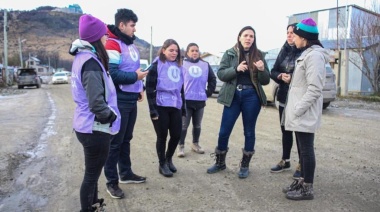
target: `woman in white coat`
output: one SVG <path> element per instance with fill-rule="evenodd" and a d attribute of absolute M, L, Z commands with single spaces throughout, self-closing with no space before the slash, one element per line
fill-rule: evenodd
<path fill-rule="evenodd" d="M 329 60 L 328 52 L 323 47 L 318 38 L 318 29 L 313 19 L 309 18 L 298 23 L 294 29 L 294 41 L 297 48 L 306 48 L 296 62 L 296 66 L 291 80 L 289 76 L 288 81 L 291 81 L 286 104 L 285 109 L 284 125 L 286 130 L 290 131 L 294 131 L 299 142 L 300 148 L 301 177 L 283 190 L 286 194 L 286 198 L 294 200 L 310 200 L 314 198 L 313 187 L 315 167 L 316 163 L 314 149 L 314 138 L 316 130 L 320 127 L 321 122 L 323 98 L 322 91 L 324 85 L 326 72 L 325 65 Z"/>

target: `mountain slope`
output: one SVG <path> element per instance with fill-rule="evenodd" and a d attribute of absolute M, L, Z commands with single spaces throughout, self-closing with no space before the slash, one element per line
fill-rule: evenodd
<path fill-rule="evenodd" d="M 81 14 L 68 13 L 53 11 L 56 8 L 48 6 L 40 7 L 35 10 L 27 11 L 8 11 L 7 16 L 8 29 L 7 33 L 8 43 L 8 64 L 17 66 L 20 64 L 19 53 L 19 40 L 25 40 L 22 44 L 22 51 L 24 62 L 29 55 L 38 57 L 41 61 L 42 64 L 48 64 L 49 59 L 51 65 L 55 67 L 64 67 L 69 70 L 70 70 L 73 57 L 68 52 L 71 42 L 79 37 L 78 32 L 78 21 Z M 141 58 L 145 59 L 149 58 L 149 50 L 150 44 L 143 40 L 136 38 L 135 43 L 139 49 L 141 54 Z M 0 51 L 4 56 L 4 39 L 3 30 L 1 30 L 0 39 Z M 4 12 L 2 11 L 0 15 L 1 28 L 3 29 L 4 19 Z M 157 52 L 157 46 L 153 52 Z"/>

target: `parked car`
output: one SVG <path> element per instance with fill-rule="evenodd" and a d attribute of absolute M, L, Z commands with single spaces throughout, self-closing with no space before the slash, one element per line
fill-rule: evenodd
<path fill-rule="evenodd" d="M 52 78 L 52 84 L 56 84 L 65 83 L 65 84 L 69 83 L 69 79 L 67 74 L 62 72 L 58 72 L 54 74 Z"/>
<path fill-rule="evenodd" d="M 336 99 L 337 91 L 336 82 L 336 77 L 334 72 L 329 64 L 326 64 L 326 73 L 325 84 L 322 91 L 323 97 L 323 109 L 326 109 L 330 104 L 330 103 Z"/>
<path fill-rule="evenodd" d="M 142 70 L 146 70 L 149 66 L 148 60 L 144 59 L 140 59 L 140 67 Z"/>
<path fill-rule="evenodd" d="M 336 78 L 334 73 L 330 65 L 326 63 L 326 73 L 325 84 L 322 91 L 323 99 L 323 109 L 325 109 L 329 106 L 331 102 L 335 100 L 337 92 L 335 80 Z M 267 98 L 267 101 L 271 103 L 276 106 L 277 109 L 279 106 L 279 102 L 277 101 L 277 97 L 278 85 L 276 82 L 271 79 L 269 84 L 264 86 L 263 87 L 265 93 Z M 275 60 L 276 59 L 270 58 L 266 58 L 266 61 L 270 72 L 273 67 Z"/>
<path fill-rule="evenodd" d="M 17 77 L 17 79 L 18 89 L 22 89 L 26 86 L 36 86 L 36 88 L 40 88 L 41 86 L 41 79 L 37 74 L 37 70 L 36 72 L 35 68 L 21 68 L 17 70 L 18 79 Z"/>
<path fill-rule="evenodd" d="M 210 65 L 213 70 L 214 73 L 217 78 L 216 80 L 217 80 L 216 88 L 214 92 L 215 93 L 219 93 L 220 90 L 223 84 L 223 82 L 218 78 L 217 73 L 219 66 L 220 65 Z"/>

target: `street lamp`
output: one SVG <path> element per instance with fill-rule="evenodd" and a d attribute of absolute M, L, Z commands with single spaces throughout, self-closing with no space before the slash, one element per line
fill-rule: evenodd
<path fill-rule="evenodd" d="M 20 67 L 23 68 L 23 64 L 22 49 L 22 43 L 28 40 L 24 39 L 21 40 L 20 36 L 18 39 L 19 43 L 19 47 L 20 61 Z"/>

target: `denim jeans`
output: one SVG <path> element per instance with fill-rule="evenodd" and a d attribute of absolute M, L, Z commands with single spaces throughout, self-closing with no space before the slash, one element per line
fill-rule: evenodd
<path fill-rule="evenodd" d="M 172 158 L 175 151 L 179 142 L 181 134 L 181 125 L 177 124 L 181 122 L 182 110 L 172 107 L 165 107 L 157 106 L 157 110 L 159 114 L 159 120 L 152 120 L 153 125 L 157 136 L 156 145 L 156 149 L 160 165 L 165 163 L 166 158 Z M 168 144 L 167 151 L 166 148 L 166 142 L 169 131 L 170 137 Z"/>
<path fill-rule="evenodd" d="M 89 134 L 85 133 L 75 132 L 78 139 L 81 144 L 82 144 L 85 158 L 85 172 L 83 180 L 81 185 L 80 192 L 80 199 L 82 211 L 91 211 L 91 207 L 98 199 L 98 180 L 101 174 L 104 165 L 108 155 L 110 142 L 110 134 L 94 131 L 93 134 Z"/>
<path fill-rule="evenodd" d="M 244 149 L 246 151 L 254 151 L 255 141 L 255 127 L 257 119 L 261 109 L 261 104 L 259 98 L 255 89 L 245 89 L 240 91 L 236 90 L 230 107 L 224 106 L 221 124 L 219 133 L 218 144 L 218 149 L 222 151 L 227 150 L 228 146 L 229 138 L 232 131 L 235 123 L 241 112 L 242 114 L 242 119 L 243 123 L 245 140 Z"/>
<path fill-rule="evenodd" d="M 297 132 L 294 133 L 297 137 L 299 143 L 300 149 L 300 153 L 301 173 L 301 177 L 303 177 L 305 183 L 313 183 L 316 164 L 314 148 L 314 138 L 315 134 L 313 133 Z"/>
<path fill-rule="evenodd" d="M 184 145 L 188 127 L 190 123 L 190 120 L 192 120 L 193 130 L 192 128 L 193 143 L 199 143 L 199 141 L 201 130 L 201 124 L 204 112 L 204 107 L 203 107 L 199 109 L 187 108 L 187 113 L 186 117 L 182 117 L 182 129 L 181 138 L 179 143 L 180 145 Z"/>
<path fill-rule="evenodd" d="M 115 135 L 111 136 L 111 141 L 109 154 L 106 163 L 104 167 L 104 172 L 107 180 L 107 184 L 118 184 L 119 176 L 122 178 L 128 177 L 134 174 L 131 167 L 130 150 L 130 142 L 133 137 L 133 132 L 137 116 L 137 104 L 132 104 L 128 105 L 124 105 L 123 107 L 118 107 L 121 115 L 121 120 L 120 131 Z"/>
<path fill-rule="evenodd" d="M 280 124 L 281 126 L 282 136 L 282 146 L 283 150 L 282 159 L 285 160 L 290 159 L 291 151 L 293 144 L 293 131 L 289 131 L 285 130 L 285 127 Z M 279 111 L 280 123 L 281 123 L 282 116 L 284 109 L 284 107 L 280 106 L 279 107 Z M 298 160 L 300 157 L 300 150 L 298 142 L 296 136 L 296 141 L 298 156 Z"/>

